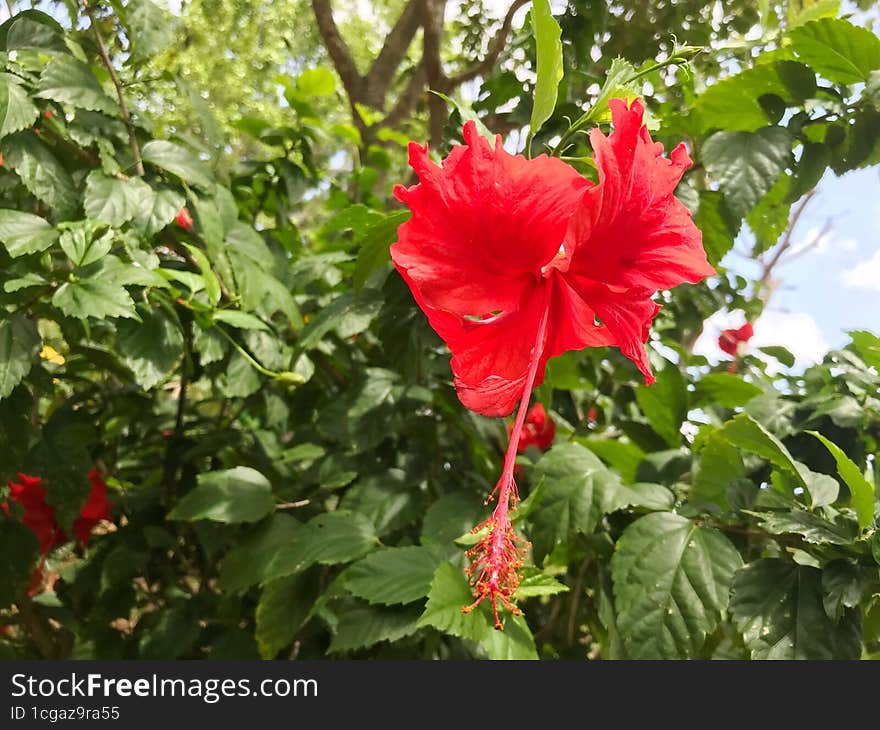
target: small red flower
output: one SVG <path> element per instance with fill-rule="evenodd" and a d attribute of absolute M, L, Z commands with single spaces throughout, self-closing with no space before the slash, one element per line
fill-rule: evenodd
<path fill-rule="evenodd" d="M 44 556 L 54 548 L 67 542 L 69 538 L 55 518 L 55 509 L 46 502 L 46 492 L 40 477 L 32 477 L 19 472 L 19 482 L 9 482 L 10 499 L 20 504 L 24 510 L 22 521 L 38 538 L 40 554 Z M 106 497 L 107 487 L 97 471 L 93 470 L 88 474 L 92 487 L 89 497 L 75 521 L 73 527 L 74 535 L 83 546 L 88 544 L 93 527 L 101 520 L 111 518 L 110 505 Z M 4 502 L 2 506 L 6 514 L 10 512 L 8 505 Z"/>
<path fill-rule="evenodd" d="M 591 422 L 595 422 L 597 419 L 597 412 L 595 408 L 591 406 L 588 410 L 587 415 L 587 419 Z"/>
<path fill-rule="evenodd" d="M 548 449 L 554 440 L 556 430 L 554 421 L 545 411 L 543 404 L 537 402 L 527 413 L 525 424 L 519 441 L 518 452 L 525 453 L 529 446 L 534 446 L 541 451 Z M 508 435 L 512 433 L 512 426 L 508 426 Z"/>
<path fill-rule="evenodd" d="M 662 145 L 652 141 L 643 122 L 644 106 L 617 99 L 610 101 L 614 130 L 610 137 L 595 129 L 590 136 L 600 183 L 594 186 L 562 161 L 545 155 L 529 160 L 505 151 L 498 136 L 493 148 L 470 121 L 464 125 L 464 144 L 453 149 L 440 167 L 429 159 L 427 146 L 409 145 L 410 164 L 420 177 L 416 186 L 395 188 L 396 197 L 411 208 L 412 216 L 398 231 L 398 241 L 391 246 L 392 259 L 430 323 L 451 349 L 454 383 L 463 405 L 484 416 L 507 416 L 520 402 L 502 472 L 493 494 L 498 493 L 498 505 L 487 523 L 489 535 L 470 551 L 476 600 L 490 599 L 498 628 L 497 601 L 509 607 L 516 584 L 509 576 L 522 561 L 508 513 L 518 500 L 513 471 L 523 432 L 532 387 L 542 382 L 548 358 L 590 346 L 616 346 L 640 369 L 649 385 L 653 380 L 645 348 L 651 323 L 660 308 L 651 298 L 658 290 L 698 281 L 714 273 L 705 256 L 700 233 L 673 191 L 691 162 L 682 144 L 665 159 Z"/>
<path fill-rule="evenodd" d="M 0 167 L 4 166 L 5 165 L 5 161 L 3 156 L 1 152 L 0 155 Z"/>
<path fill-rule="evenodd" d="M 748 322 L 737 329 L 724 329 L 718 339 L 718 345 L 720 349 L 729 355 L 735 357 L 743 353 L 749 340 L 753 337 L 754 333 L 753 325 Z"/>
<path fill-rule="evenodd" d="M 187 207 L 183 207 L 175 217 L 176 222 L 185 230 L 188 231 L 192 229 L 193 225 L 193 220 Z"/>
<path fill-rule="evenodd" d="M 47 109 L 44 113 L 44 117 L 47 119 L 51 119 L 54 115 L 52 111 Z"/>

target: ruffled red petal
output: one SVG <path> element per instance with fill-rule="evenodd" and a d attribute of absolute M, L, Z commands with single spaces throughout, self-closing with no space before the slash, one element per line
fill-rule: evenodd
<path fill-rule="evenodd" d="M 524 293 L 547 262 L 554 257 L 562 244 L 571 214 L 589 183 L 563 162 L 543 155 L 531 160 L 505 151 L 498 136 L 494 150 L 471 121 L 464 126 L 464 145 L 456 146 L 439 167 L 428 156 L 427 146 L 410 145 L 410 163 L 421 181 L 410 188 L 396 187 L 395 196 L 410 207 L 413 217 L 399 229 L 398 240 L 391 248 L 392 259 L 399 270 L 405 271 L 428 305 L 462 316 L 480 317 L 497 312 L 507 312 L 519 306 Z"/>
<path fill-rule="evenodd" d="M 88 545 L 92 530 L 97 523 L 104 519 L 111 519 L 110 504 L 107 498 L 107 486 L 97 470 L 93 470 L 88 474 L 92 487 L 89 497 L 73 525 L 73 533 L 83 546 Z"/>
<path fill-rule="evenodd" d="M 610 103 L 614 130 L 608 138 L 596 129 L 590 135 L 599 174 L 599 184 L 586 192 L 568 231 L 565 246 L 571 257 L 568 271 L 561 274 L 601 321 L 606 344 L 616 346 L 637 365 L 648 383 L 654 382 L 644 345 L 648 338 L 650 324 L 660 307 L 650 299 L 656 291 L 673 287 L 685 282 L 695 283 L 715 272 L 706 259 L 700 232 L 692 222 L 689 211 L 673 195 L 676 185 L 691 162 L 683 145 L 676 147 L 668 158 L 663 158 L 663 145 L 652 141 L 643 121 L 644 108 L 638 99 L 629 108 L 623 100 L 613 99 Z M 598 338 L 595 332 L 579 332 L 579 338 L 585 341 Z"/>

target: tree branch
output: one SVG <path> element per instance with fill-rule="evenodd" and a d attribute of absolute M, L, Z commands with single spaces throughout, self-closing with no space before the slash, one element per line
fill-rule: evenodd
<path fill-rule="evenodd" d="M 508 37 L 511 30 L 515 13 L 529 1 L 527 0 L 514 0 L 503 19 L 502 25 L 490 43 L 487 54 L 483 59 L 469 69 L 450 78 L 449 83 L 449 88 L 453 89 L 466 82 L 487 74 L 491 71 L 506 46 Z"/>
<path fill-rule="evenodd" d="M 772 280 L 772 273 L 782 257 L 791 247 L 793 233 L 805 209 L 816 193 L 815 188 L 805 195 L 793 214 L 789 224 L 781 241 L 773 255 L 767 263 L 762 266 L 762 274 L 758 284 L 758 292 L 764 292 L 763 302 L 767 303 L 775 290 L 778 283 Z"/>
<path fill-rule="evenodd" d="M 406 54 L 411 42 L 422 22 L 420 10 L 420 0 L 409 0 L 394 26 L 386 37 L 382 48 L 365 77 L 365 101 L 378 109 L 382 109 L 389 89 L 394 80 L 395 72 Z"/>
<path fill-rule="evenodd" d="M 421 97 L 426 81 L 426 74 L 424 65 L 421 61 L 415 69 L 409 81 L 397 100 L 394 106 L 380 125 L 384 127 L 395 127 L 400 124 L 411 115 Z"/>
<path fill-rule="evenodd" d="M 364 79 L 359 73 L 350 51 L 339 31 L 334 19 L 330 0 L 312 0 L 312 6 L 319 32 L 336 70 L 348 95 L 352 106 L 362 100 L 363 95 Z"/>
<path fill-rule="evenodd" d="M 145 172 L 135 129 L 131 119 L 118 76 L 109 56 L 106 45 L 98 27 L 94 13 L 87 0 L 82 0 L 83 7 L 89 19 L 97 43 L 100 56 L 105 67 L 115 88 L 122 118 L 128 132 L 130 146 L 133 158 L 135 172 L 137 176 L 143 176 Z"/>

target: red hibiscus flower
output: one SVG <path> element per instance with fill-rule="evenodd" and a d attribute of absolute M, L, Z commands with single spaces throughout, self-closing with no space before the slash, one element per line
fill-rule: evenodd
<path fill-rule="evenodd" d="M 464 145 L 454 148 L 440 167 L 429 159 L 427 146 L 409 145 L 410 162 L 420 181 L 410 188 L 396 187 L 395 196 L 412 210 L 412 218 L 399 228 L 398 241 L 391 246 L 391 257 L 432 326 L 451 349 L 454 382 L 463 405 L 485 416 L 506 416 L 521 401 L 498 485 L 498 506 L 481 528 L 488 527 L 487 536 L 470 551 L 477 602 L 490 597 L 498 629 L 497 600 L 515 611 L 510 602 L 518 584 L 516 570 L 522 558 L 507 511 L 517 498 L 513 472 L 531 390 L 542 381 L 548 358 L 587 346 L 616 346 L 640 369 L 649 385 L 653 380 L 645 349 L 651 323 L 660 308 L 651 298 L 658 290 L 700 280 L 714 272 L 703 251 L 700 233 L 673 191 L 691 162 L 682 144 L 665 159 L 662 146 L 652 141 L 644 124 L 642 103 L 611 100 L 613 131 L 609 138 L 596 129 L 590 135 L 600 183 L 593 185 L 560 160 L 543 155 L 531 160 L 505 152 L 498 137 L 493 147 L 478 134 L 473 121 L 464 125 Z"/>
<path fill-rule="evenodd" d="M 38 538 L 40 553 L 43 557 L 54 548 L 67 542 L 69 538 L 55 518 L 55 509 L 46 502 L 46 492 L 40 477 L 32 477 L 19 472 L 19 482 L 9 482 L 10 498 L 21 505 L 24 510 L 22 521 Z M 93 527 L 101 520 L 111 518 L 110 505 L 106 495 L 107 487 L 97 471 L 93 470 L 88 474 L 92 487 L 89 497 L 73 524 L 74 537 L 84 546 L 88 544 Z M 10 510 L 7 504 L 3 503 L 2 507 L 8 515 Z"/>
<path fill-rule="evenodd" d="M 187 207 L 183 207 L 175 217 L 176 222 L 185 230 L 188 231 L 192 229 L 193 225 L 193 220 Z"/>
<path fill-rule="evenodd" d="M 554 439 L 556 430 L 554 421 L 549 416 L 541 403 L 536 403 L 527 413 L 525 424 L 518 445 L 518 453 L 525 453 L 529 446 L 533 446 L 542 451 L 548 450 Z M 512 427 L 508 426 L 509 436 L 512 431 Z"/>
<path fill-rule="evenodd" d="M 749 340 L 753 337 L 754 333 L 753 324 L 747 323 L 737 329 L 724 329 L 718 339 L 718 345 L 721 350 L 734 357 L 738 356 L 744 349 Z"/>

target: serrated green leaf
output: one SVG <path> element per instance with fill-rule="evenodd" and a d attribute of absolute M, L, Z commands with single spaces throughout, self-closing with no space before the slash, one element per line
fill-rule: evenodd
<path fill-rule="evenodd" d="M 880 39 L 869 30 L 838 18 L 822 18 L 802 25 L 790 31 L 788 35 L 790 46 L 797 56 L 830 81 L 847 84 L 868 80 L 871 71 L 880 67 Z"/>
<path fill-rule="evenodd" d="M 515 600 L 539 596 L 554 595 L 569 591 L 569 587 L 550 575 L 545 574 L 535 567 L 527 566 L 521 569 L 520 582 L 514 597 Z"/>
<path fill-rule="evenodd" d="M 504 631 L 490 631 L 488 635 L 480 644 L 485 651 L 489 659 L 501 661 L 522 660 L 535 660 L 539 659 L 532 633 L 524 617 L 515 615 L 507 618 L 504 623 Z"/>
<path fill-rule="evenodd" d="M 485 614 L 479 609 L 466 614 L 462 612 L 462 607 L 470 605 L 474 600 L 470 587 L 463 572 L 448 562 L 443 561 L 437 568 L 432 581 L 427 604 L 417 624 L 418 627 L 431 626 L 445 633 L 465 639 L 479 642 L 487 639 L 492 630 Z"/>
<path fill-rule="evenodd" d="M 823 435 L 815 431 L 806 431 L 822 442 L 834 458 L 837 465 L 838 473 L 850 490 L 851 497 L 850 502 L 857 514 L 859 527 L 863 529 L 869 526 L 873 522 L 875 507 L 874 486 L 864 476 L 858 465 L 849 458 L 843 450 Z"/>
<path fill-rule="evenodd" d="M 656 383 L 650 386 L 640 385 L 636 390 L 636 399 L 642 411 L 648 419 L 655 432 L 674 448 L 680 445 L 682 441 L 681 426 L 687 415 L 688 407 L 687 386 L 678 366 L 672 363 L 667 363 L 663 370 L 657 373 Z"/>
<path fill-rule="evenodd" d="M 774 358 L 787 367 L 792 367 L 795 363 L 795 357 L 787 348 L 780 346 L 766 346 L 758 348 L 760 351 Z"/>
<path fill-rule="evenodd" d="M 390 244 L 395 241 L 397 228 L 410 218 L 410 211 L 398 211 L 389 215 L 369 228 L 361 241 L 353 275 L 353 283 L 356 289 L 360 290 L 372 274 L 390 261 Z"/>
<path fill-rule="evenodd" d="M 856 522 L 839 513 L 834 514 L 833 521 L 819 514 L 800 509 L 776 510 L 768 512 L 748 512 L 759 518 L 761 528 L 772 534 L 801 534 L 806 542 L 817 544 L 851 545 L 858 535 L 858 527 Z"/>
<path fill-rule="evenodd" d="M 141 207 L 134 221 L 134 225 L 148 238 L 156 234 L 172 221 L 185 204 L 185 198 L 175 190 L 167 189 L 154 190 L 150 205 Z"/>
<path fill-rule="evenodd" d="M 51 60 L 42 73 L 36 88 L 35 96 L 88 110 L 101 112 L 113 116 L 118 116 L 118 103 L 106 93 L 88 65 L 69 55 L 62 55 Z"/>
<path fill-rule="evenodd" d="M 201 271 L 202 280 L 210 303 L 215 306 L 220 302 L 222 292 L 218 277 L 212 269 L 209 261 L 206 255 L 198 248 L 190 244 L 184 244 Z M 245 329 L 254 329 L 252 326 Z"/>
<path fill-rule="evenodd" d="M 734 408 L 742 406 L 752 398 L 763 393 L 762 389 L 736 375 L 728 373 L 712 373 L 705 376 L 695 383 L 694 397 L 692 407 L 700 407 L 710 405 L 721 405 L 728 408 Z"/>
<path fill-rule="evenodd" d="M 94 317 L 99 319 L 118 317 L 136 317 L 134 301 L 124 287 L 108 277 L 99 278 L 96 276 L 62 284 L 55 292 L 52 298 L 52 303 L 68 316 L 83 319 Z"/>
<path fill-rule="evenodd" d="M 272 512 L 274 505 L 271 484 L 263 474 L 249 467 L 239 466 L 231 469 L 203 473 L 198 476 L 197 486 L 181 498 L 168 515 L 168 519 L 192 521 L 205 519 L 225 523 L 257 522 Z"/>
<path fill-rule="evenodd" d="M 180 145 L 162 140 L 152 140 L 144 145 L 142 149 L 142 157 L 144 161 L 148 162 L 177 176 L 187 182 L 203 187 L 210 187 L 213 181 L 210 170 L 204 162 L 192 151 Z"/>
<path fill-rule="evenodd" d="M 164 51 L 173 41 L 176 23 L 174 17 L 149 0 L 128 0 L 125 7 L 124 19 L 131 45 L 131 52 L 126 64 L 137 65 Z"/>
<path fill-rule="evenodd" d="M 41 252 L 53 245 L 59 236 L 59 232 L 46 221 L 38 216 L 24 212 L 6 209 L 0 209 L 0 238 L 10 256 L 14 258 L 26 254 Z"/>
<path fill-rule="evenodd" d="M 65 229 L 62 233 L 59 242 L 62 249 L 77 267 L 84 267 L 99 261 L 107 255 L 112 248 L 113 237 L 111 232 L 107 232 L 96 238 L 95 233 L 103 226 L 93 221 L 89 220 L 70 225 L 65 224 Z"/>
<path fill-rule="evenodd" d="M 757 255 L 766 251 L 775 245 L 788 227 L 791 205 L 789 194 L 792 183 L 792 177 L 784 173 L 768 192 L 748 214 L 746 220 L 755 237 L 755 243 L 753 247 L 753 255 Z"/>
<path fill-rule="evenodd" d="M 739 220 L 735 220 L 725 206 L 723 196 L 719 191 L 709 190 L 700 191 L 700 204 L 694 222 L 703 234 L 703 244 L 710 264 L 716 266 L 734 246 L 735 238 L 741 225 Z"/>
<path fill-rule="evenodd" d="M 149 185 L 137 178 L 123 179 L 108 177 L 102 171 L 91 171 L 86 181 L 86 188 L 83 202 L 84 210 L 89 217 L 106 223 L 117 228 L 147 210 L 153 210 L 153 193 Z"/>
<path fill-rule="evenodd" d="M 79 199 L 72 178 L 65 168 L 56 158 L 51 150 L 36 136 L 29 132 L 21 132 L 3 139 L 1 148 L 4 160 L 4 166 L 15 171 L 24 185 L 34 196 L 48 205 L 62 218 L 71 218 L 79 205 Z"/>
<path fill-rule="evenodd" d="M 183 337 L 179 329 L 160 308 L 149 309 L 139 308 L 141 322 L 123 321 L 117 325 L 117 349 L 126 364 L 132 371 L 138 384 L 145 390 L 149 390 L 167 380 L 183 353 Z"/>
<path fill-rule="evenodd" d="M 575 440 L 588 448 L 605 462 L 618 471 L 625 482 L 636 482 L 638 468 L 645 455 L 641 448 L 631 442 L 619 440 L 593 439 L 577 439 Z"/>
<path fill-rule="evenodd" d="M 861 629 L 858 611 L 848 611 L 842 620 L 836 625 L 829 620 L 824 610 L 821 586 L 821 573 L 818 569 L 779 559 L 764 558 L 746 566 L 735 576 L 730 606 L 734 621 L 744 640 L 752 659 L 857 659 L 861 650 Z"/>
<path fill-rule="evenodd" d="M 30 127 L 38 118 L 39 110 L 33 103 L 25 90 L 20 87 L 18 78 L 6 73 L 0 75 L 0 138 Z"/>
<path fill-rule="evenodd" d="M 221 566 L 219 577 L 219 584 L 223 590 L 235 593 L 241 592 L 253 585 L 264 582 L 271 564 L 280 549 L 293 543 L 303 525 L 290 515 L 282 513 L 275 513 L 261 523 L 250 533 L 238 542 L 226 556 Z"/>
<path fill-rule="evenodd" d="M 722 79 L 710 86 L 698 96 L 694 105 L 694 112 L 702 129 L 706 131 L 717 129 L 733 132 L 737 131 L 750 132 L 764 127 L 772 121 L 759 100 L 767 95 L 772 95 L 786 102 L 793 102 L 809 96 L 815 88 L 815 75 L 800 63 L 789 61 L 780 61 L 775 63 L 762 63 L 732 76 Z"/>
<path fill-rule="evenodd" d="M 41 339 L 36 327 L 33 322 L 22 314 L 16 314 L 10 319 L 0 320 L 0 400 L 5 399 L 29 372 L 40 348 Z"/>
<path fill-rule="evenodd" d="M 731 582 L 742 561 L 739 553 L 726 537 L 717 530 L 698 526 L 682 516 L 667 512 L 648 515 L 631 524 L 619 539 L 611 564 L 617 614 L 617 625 L 630 659 L 680 659 L 698 656 L 708 634 L 714 631 L 727 607 Z"/>
<path fill-rule="evenodd" d="M 740 219 L 744 218 L 770 189 L 788 165 L 791 157 L 791 134 L 783 127 L 766 127 L 754 132 L 737 132 L 723 131 L 717 132 L 707 139 L 703 148 L 703 157 L 710 177 L 718 183 L 726 204 L 732 214 Z"/>
<path fill-rule="evenodd" d="M 534 0 L 531 12 L 531 23 L 536 45 L 537 67 L 533 106 L 530 121 L 530 140 L 552 115 L 556 105 L 559 83 L 563 77 L 563 62 L 560 26 L 552 14 L 549 0 Z"/>
<path fill-rule="evenodd" d="M 579 444 L 570 442 L 556 445 L 543 455 L 535 467 L 535 481 L 543 481 L 544 496 L 530 516 L 534 560 L 539 565 L 558 543 L 569 543 L 576 535 L 591 533 L 603 515 L 614 508 L 619 481 L 592 452 Z"/>
<path fill-rule="evenodd" d="M 271 332 L 269 326 L 258 317 L 249 313 L 237 310 L 217 310 L 212 316 L 215 322 L 219 322 L 227 324 L 240 329 L 249 330 L 257 330 Z"/>
<path fill-rule="evenodd" d="M 412 634 L 417 630 L 420 611 L 418 607 L 388 608 L 364 605 L 346 610 L 339 618 L 335 633 L 328 649 L 329 653 L 341 652 L 370 647 L 382 641 L 396 641 Z"/>
<path fill-rule="evenodd" d="M 255 636 L 262 659 L 273 659 L 281 650 L 292 642 L 307 616 L 315 597 L 311 577 L 304 574 L 290 576 L 268 583 L 264 587 L 257 605 L 255 615 L 256 630 Z"/>
<path fill-rule="evenodd" d="M 350 567 L 346 572 L 345 586 L 355 595 L 366 600 L 370 603 L 388 605 L 410 603 L 427 596 L 436 569 L 442 559 L 441 553 L 426 547 L 409 546 L 388 548 L 371 553 Z"/>
<path fill-rule="evenodd" d="M 315 563 L 331 565 L 353 561 L 362 557 L 377 546 L 377 540 L 373 524 L 363 514 L 345 511 L 336 511 L 318 515 L 310 520 L 298 533 L 294 542 L 281 546 L 272 559 L 266 569 L 265 579 L 270 580 L 301 572 Z"/>
<path fill-rule="evenodd" d="M 711 436 L 700 453 L 699 464 L 689 498 L 693 503 L 706 502 L 716 504 L 725 509 L 728 505 L 727 491 L 736 481 L 744 477 L 746 473 L 740 452 L 736 447 L 725 439 L 723 435 L 715 433 Z"/>

